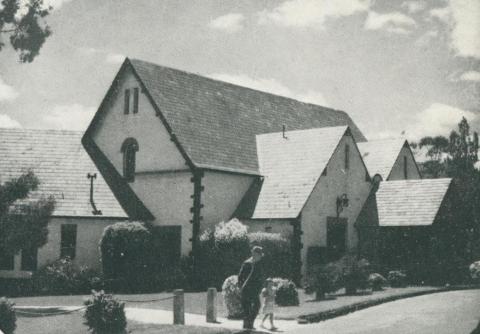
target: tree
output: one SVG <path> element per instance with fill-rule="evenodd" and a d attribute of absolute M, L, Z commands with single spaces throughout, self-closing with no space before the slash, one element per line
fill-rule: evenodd
<path fill-rule="evenodd" d="M 19 52 L 19 60 L 24 63 L 33 61 L 38 54 L 40 50 L 47 38 L 51 33 L 50 27 L 45 23 L 44 19 L 51 11 L 52 7 L 45 7 L 42 0 L 1 0 L 0 5 L 0 50 L 6 45 L 2 40 L 2 36 L 8 36 L 11 45 L 15 51 Z"/>
<path fill-rule="evenodd" d="M 36 190 L 39 184 L 38 178 L 31 171 L 19 177 L 6 182 L 0 186 L 0 249 L 7 254 L 15 254 L 24 249 L 41 247 L 47 242 L 48 230 L 47 225 L 55 204 L 53 197 L 42 197 L 37 200 L 30 199 L 26 200 L 30 192 Z"/>

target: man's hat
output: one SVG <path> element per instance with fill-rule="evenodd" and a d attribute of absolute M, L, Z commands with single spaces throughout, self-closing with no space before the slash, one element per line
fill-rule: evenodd
<path fill-rule="evenodd" d="M 254 246 L 251 251 L 253 255 L 255 253 L 263 256 L 264 255 L 263 250 L 263 248 L 259 246 Z"/>

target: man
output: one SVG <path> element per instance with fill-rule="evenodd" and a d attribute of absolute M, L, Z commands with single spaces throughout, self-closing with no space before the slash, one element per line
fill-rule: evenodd
<path fill-rule="evenodd" d="M 258 246 L 253 246 L 251 253 L 253 255 L 242 264 L 238 278 L 238 283 L 241 289 L 241 301 L 244 319 L 243 326 L 244 329 L 254 329 L 254 321 L 258 314 L 260 307 L 260 299 L 259 295 L 263 285 L 264 279 L 260 261 L 263 257 L 263 249 Z"/>

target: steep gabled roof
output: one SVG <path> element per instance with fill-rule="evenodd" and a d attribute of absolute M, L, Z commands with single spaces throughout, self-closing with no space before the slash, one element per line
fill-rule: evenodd
<path fill-rule="evenodd" d="M 299 215 L 341 139 L 349 128 L 345 126 L 291 131 L 285 133 L 285 139 L 282 132 L 261 135 L 257 135 L 257 141 L 260 171 L 264 177 L 252 217 L 254 219 L 295 218 Z"/>
<path fill-rule="evenodd" d="M 29 170 L 33 171 L 40 181 L 38 190 L 30 194 L 30 199 L 53 195 L 56 201 L 56 205 L 53 215 L 58 216 L 85 217 L 104 217 L 127 218 L 126 214 L 117 201 L 90 158 L 82 147 L 81 142 L 82 132 L 69 131 L 20 129 L 10 129 L 0 128 L 0 183 L 16 177 Z M 94 181 L 94 201 L 98 210 L 102 210 L 102 215 L 93 216 L 92 209 L 90 202 L 90 181 L 87 177 L 87 173 L 96 173 L 97 177 Z"/>
<path fill-rule="evenodd" d="M 159 111 L 160 115 L 188 157 L 196 167 L 219 169 L 258 174 L 258 165 L 255 135 L 280 131 L 284 125 L 290 130 L 317 128 L 348 125 L 357 141 L 365 140 L 364 136 L 345 112 L 327 108 L 211 79 L 194 74 L 133 59 L 127 59 L 121 68 L 131 66 Z M 93 129 L 91 124 L 87 134 Z M 93 123 L 99 118 L 95 116 Z"/>
<path fill-rule="evenodd" d="M 377 174 L 381 176 L 383 180 L 387 180 L 394 165 L 403 147 L 407 143 L 405 139 L 381 139 L 358 143 L 359 150 L 371 176 L 373 176 Z"/>
<path fill-rule="evenodd" d="M 380 182 L 379 188 L 375 195 L 376 199 L 378 214 L 378 222 L 379 226 L 424 226 L 433 224 L 452 180 L 446 177 L 441 179 L 400 180 Z"/>

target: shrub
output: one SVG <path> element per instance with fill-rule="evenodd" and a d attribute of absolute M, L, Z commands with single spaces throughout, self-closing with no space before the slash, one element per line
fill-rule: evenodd
<path fill-rule="evenodd" d="M 397 270 L 393 270 L 388 273 L 387 279 L 391 287 L 405 287 L 406 285 L 406 281 L 407 277 L 405 273 L 401 271 Z"/>
<path fill-rule="evenodd" d="M 471 279 L 475 282 L 480 283 L 480 261 L 477 261 L 473 263 L 469 266 L 469 268 Z"/>
<path fill-rule="evenodd" d="M 89 293 L 93 290 L 100 290 L 104 288 L 104 283 L 102 275 L 95 270 L 90 268 L 87 266 L 83 266 L 75 273 L 75 277 L 77 286 L 76 290 L 80 293 Z"/>
<path fill-rule="evenodd" d="M 34 289 L 41 294 L 71 294 L 77 292 L 78 282 L 76 281 L 77 271 L 72 261 L 67 257 L 55 261 L 44 266 L 34 273 L 32 279 L 33 279 Z"/>
<path fill-rule="evenodd" d="M 277 277 L 292 278 L 294 273 L 292 271 L 293 266 L 291 244 L 288 239 L 277 233 L 256 232 L 248 234 L 251 247 L 256 246 L 262 246 L 264 253 L 264 258 L 262 262 L 264 273 L 266 277 Z"/>
<path fill-rule="evenodd" d="M 355 294 L 359 288 L 363 290 L 368 289 L 368 280 L 370 272 L 370 266 L 369 262 L 365 259 L 358 259 L 356 255 L 352 254 L 348 254 L 338 261 L 342 269 L 342 280 L 344 287 L 345 285 L 346 294 Z"/>
<path fill-rule="evenodd" d="M 120 333 L 124 332 L 127 324 L 124 308 L 124 304 L 117 301 L 112 295 L 106 294 L 102 291 L 98 292 L 94 291 L 91 299 L 85 301 L 86 310 L 84 314 L 85 323 L 93 333 Z"/>
<path fill-rule="evenodd" d="M 100 247 L 102 259 L 103 271 L 107 279 L 118 278 L 124 278 L 127 284 L 130 288 L 134 289 L 139 286 L 139 282 L 148 275 L 150 265 L 152 260 L 151 252 L 152 246 L 152 236 L 150 231 L 143 223 L 137 222 L 120 222 L 106 227 L 101 238 Z"/>
<path fill-rule="evenodd" d="M 14 304 L 4 297 L 0 299 L 0 333 L 2 330 L 4 334 L 11 334 L 15 332 L 16 326 L 16 316 L 14 308 Z"/>
<path fill-rule="evenodd" d="M 204 288 L 211 286 L 220 287 L 225 278 L 238 272 L 242 263 L 250 254 L 250 247 L 247 232 L 247 226 L 243 225 L 238 219 L 233 219 L 228 222 L 222 222 L 215 226 L 214 230 L 206 230 L 200 237 L 200 250 L 199 267 L 202 271 L 200 277 L 204 280 L 198 283 Z"/>
<path fill-rule="evenodd" d="M 234 275 L 227 278 L 224 282 L 222 286 L 222 294 L 225 305 L 227 309 L 227 317 L 230 319 L 237 319 L 241 318 L 243 314 L 241 304 L 241 293 L 240 288 L 238 285 L 238 275 Z"/>
<path fill-rule="evenodd" d="M 273 278 L 274 284 L 277 289 L 275 299 L 275 303 L 280 306 L 299 306 L 299 298 L 297 288 L 293 281 L 287 279 L 277 278 Z"/>
<path fill-rule="evenodd" d="M 369 275 L 368 279 L 368 283 L 370 287 L 371 287 L 373 291 L 381 291 L 385 285 L 386 285 L 387 281 L 381 274 L 375 273 L 373 273 Z"/>
<path fill-rule="evenodd" d="M 307 292 L 316 292 L 316 299 L 319 300 L 324 299 L 326 294 L 332 293 L 337 291 L 341 287 L 342 272 L 341 267 L 336 263 L 331 263 L 313 268 L 311 276 L 308 279 L 307 288 Z"/>

